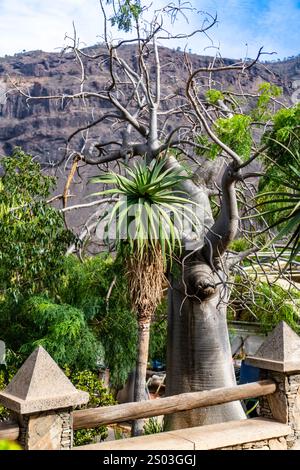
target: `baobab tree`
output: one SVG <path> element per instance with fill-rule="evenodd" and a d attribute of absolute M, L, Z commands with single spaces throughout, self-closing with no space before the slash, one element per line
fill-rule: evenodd
<path fill-rule="evenodd" d="M 252 170 L 253 161 L 264 155 L 268 144 L 260 141 L 266 125 L 265 115 L 270 102 L 274 108 L 280 107 L 275 91 L 269 88 L 260 90 L 257 95 L 266 97 L 255 105 L 260 114 L 259 118 L 246 114 L 244 110 L 249 109 L 248 96 L 241 84 L 229 92 L 221 89 L 222 74 L 231 72 L 237 85 L 257 63 L 263 53 L 260 49 L 255 60 L 224 63 L 219 55 L 207 60 L 207 65 L 200 67 L 185 53 L 180 53 L 180 59 L 162 46 L 166 41 L 210 33 L 217 18 L 206 13 L 199 29 L 189 34 L 173 34 L 165 30 L 165 19 L 172 23 L 180 15 L 197 14 L 188 4 L 169 4 L 155 12 L 152 21 L 143 20 L 143 13 L 150 14 L 147 10 L 139 9 L 132 17 L 128 29 L 132 28 L 133 37 L 115 41 L 110 37 L 110 18 L 106 15 L 105 2 L 99 1 L 104 23 L 103 42 L 93 54 L 79 47 L 76 31 L 67 51 L 73 53 L 81 70 L 80 86 L 77 93 L 62 96 L 32 97 L 25 89 L 17 88 L 29 101 L 35 99 L 70 99 L 83 105 L 89 100 L 93 100 L 96 117 L 78 129 L 69 137 L 66 155 L 73 160 L 72 170 L 66 186 L 65 199 L 76 168 L 86 165 L 96 165 L 104 174 L 110 164 L 123 173 L 119 161 L 130 165 L 135 159 L 144 158 L 148 165 L 155 160 L 163 160 L 165 170 L 172 170 L 185 177 L 180 182 L 181 190 L 195 206 L 202 208 L 201 230 L 182 233 L 182 252 L 172 261 L 178 267 L 169 272 L 168 323 L 167 395 L 236 385 L 232 361 L 226 315 L 230 295 L 231 273 L 246 257 L 258 251 L 259 244 L 255 243 L 245 251 L 235 253 L 230 251 L 230 244 L 242 230 L 239 198 L 244 205 L 243 212 L 249 209 L 245 195 L 253 195 L 253 184 L 258 174 Z M 245 413 L 239 401 L 176 414 L 167 417 L 166 428 L 171 429 L 245 418 Z M 104 77 L 97 91 L 90 91 L 88 76 L 89 64 L 98 61 Z M 106 199 L 95 201 L 99 206 L 94 219 L 82 234 L 82 238 L 96 225 L 99 218 L 106 210 L 103 205 L 111 202 Z M 100 125 L 105 126 L 106 132 L 97 141 L 89 142 L 88 132 Z M 257 228 L 250 222 L 246 232 L 248 242 Z M 85 137 L 83 145 L 78 146 L 77 135 Z M 271 118 L 266 126 L 272 125 Z"/>

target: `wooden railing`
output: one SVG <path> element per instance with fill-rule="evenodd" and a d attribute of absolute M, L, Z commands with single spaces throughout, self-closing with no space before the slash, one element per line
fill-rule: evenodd
<path fill-rule="evenodd" d="M 197 408 L 216 405 L 233 401 L 269 395 L 276 391 L 276 383 L 271 380 L 260 381 L 232 387 L 227 387 L 206 391 L 185 393 L 159 399 L 140 402 L 128 403 L 118 405 L 78 410 L 73 412 L 73 428 L 74 430 L 94 427 L 121 422 L 129 421 L 137 419 L 170 414 L 180 411 L 184 411 Z"/>
<path fill-rule="evenodd" d="M 79 410 L 73 411 L 73 429 L 93 428 L 100 425 L 104 425 L 161 415 L 165 415 L 197 408 L 216 405 L 233 401 L 269 395 L 276 391 L 276 383 L 270 379 L 231 387 L 224 387 L 207 391 L 186 393 L 158 399 L 140 402 L 128 403 L 117 405 Z M 0 439 L 17 440 L 19 435 L 19 427 L 18 423 L 10 421 L 11 422 L 0 422 Z"/>

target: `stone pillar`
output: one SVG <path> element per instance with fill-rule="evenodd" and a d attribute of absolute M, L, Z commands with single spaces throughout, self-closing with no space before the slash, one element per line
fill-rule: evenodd
<path fill-rule="evenodd" d="M 292 429 L 292 434 L 287 437 L 287 444 L 288 448 L 297 448 L 300 444 L 300 337 L 282 320 L 270 334 L 255 354 L 255 356 L 247 357 L 246 362 L 261 369 L 261 379 L 273 379 L 277 384 L 277 391 L 273 394 L 260 398 L 260 416 L 273 419 L 277 421 L 288 424 Z"/>
<path fill-rule="evenodd" d="M 88 402 L 89 398 L 88 393 L 77 390 L 47 352 L 40 346 L 32 353 L 22 366 L 4 391 L 0 391 L 0 403 L 12 411 L 20 427 L 19 441 L 23 448 L 29 450 L 58 450 L 71 449 L 73 445 L 73 432 L 72 411 L 74 407 Z"/>

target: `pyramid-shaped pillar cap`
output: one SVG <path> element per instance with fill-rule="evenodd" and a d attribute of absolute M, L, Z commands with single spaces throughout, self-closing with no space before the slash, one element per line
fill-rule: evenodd
<path fill-rule="evenodd" d="M 0 402 L 8 408 L 21 414 L 27 414 L 49 410 L 68 408 L 87 403 L 89 399 L 89 393 L 77 390 L 56 363 L 42 346 L 39 346 L 27 359 L 8 385 L 4 390 L 0 392 Z"/>
<path fill-rule="evenodd" d="M 267 369 L 282 372 L 293 372 L 300 371 L 300 337 L 282 320 L 268 336 L 264 342 L 260 347 L 254 356 L 250 356 L 246 358 L 246 363 L 263 369 Z"/>

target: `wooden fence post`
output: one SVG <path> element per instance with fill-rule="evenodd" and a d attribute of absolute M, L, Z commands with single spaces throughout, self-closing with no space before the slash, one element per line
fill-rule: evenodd
<path fill-rule="evenodd" d="M 255 355 L 247 358 L 245 362 L 261 369 L 261 379 L 273 379 L 277 384 L 277 391 L 273 394 L 260 398 L 260 414 L 262 417 L 273 418 L 280 422 L 288 424 L 292 428 L 293 432 L 286 439 L 288 448 L 299 448 L 300 442 L 300 337 L 282 320 L 270 334 L 258 350 Z"/>
<path fill-rule="evenodd" d="M 13 411 L 20 427 L 19 443 L 27 450 L 56 450 L 71 449 L 73 445 L 73 432 L 72 411 L 75 406 L 87 403 L 89 399 L 88 393 L 77 390 L 43 347 L 39 346 L 28 358 L 6 388 L 0 392 L 0 402 L 9 409 Z"/>

